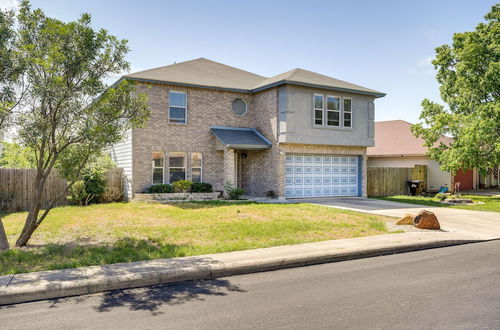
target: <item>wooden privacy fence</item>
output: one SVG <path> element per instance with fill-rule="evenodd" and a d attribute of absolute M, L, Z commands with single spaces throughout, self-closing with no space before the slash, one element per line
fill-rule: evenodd
<path fill-rule="evenodd" d="M 419 180 L 424 181 L 423 184 L 424 190 L 426 186 L 427 169 L 425 165 L 415 165 L 415 168 L 402 168 L 380 167 L 367 167 L 367 194 L 370 196 L 380 196 L 403 195 L 408 194 L 409 190 L 408 183 L 409 180 Z"/>
<path fill-rule="evenodd" d="M 29 210 L 33 194 L 35 190 L 34 181 L 36 174 L 36 169 L 20 169 L 0 168 L 0 210 L 9 211 L 25 211 Z M 54 171 L 49 176 L 45 185 L 42 197 L 42 208 L 47 207 L 51 200 L 56 200 L 55 206 L 62 206 L 68 204 L 65 189 L 67 185 L 67 181 L 61 177 Z M 118 188 L 122 191 L 122 181 L 123 169 L 119 168 L 115 168 L 106 173 L 106 186 Z"/>

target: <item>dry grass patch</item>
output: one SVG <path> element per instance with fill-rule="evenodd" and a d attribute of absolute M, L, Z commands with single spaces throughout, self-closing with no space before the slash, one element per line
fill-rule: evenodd
<path fill-rule="evenodd" d="M 384 234 L 388 232 L 385 225 L 386 217 L 324 207 L 308 204 L 272 204 L 209 202 L 170 203 L 169 204 L 123 203 L 94 205 L 86 207 L 63 207 L 54 209 L 33 236 L 29 247 L 0 254 L 0 274 L 92 265 L 223 252 L 327 240 Z M 5 216 L 4 222 L 10 242 L 14 242 L 24 222 L 26 213 L 14 213 Z"/>

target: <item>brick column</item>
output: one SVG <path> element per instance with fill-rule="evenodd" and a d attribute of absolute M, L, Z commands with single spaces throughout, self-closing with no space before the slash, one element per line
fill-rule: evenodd
<path fill-rule="evenodd" d="M 367 197 L 367 156 L 368 155 L 364 154 L 362 156 L 362 164 L 360 164 L 362 167 L 362 197 Z"/>
<path fill-rule="evenodd" d="M 281 151 L 277 151 L 278 156 L 277 167 L 278 165 L 277 172 L 277 187 L 278 187 L 277 191 L 277 195 L 280 200 L 284 200 L 285 181 L 284 176 L 285 176 L 284 172 L 285 162 L 285 152 Z"/>
<path fill-rule="evenodd" d="M 235 158 L 235 154 L 234 149 L 229 148 L 225 148 L 224 151 L 224 184 L 228 181 L 232 182 L 232 183 L 236 188 L 237 184 L 236 177 Z"/>

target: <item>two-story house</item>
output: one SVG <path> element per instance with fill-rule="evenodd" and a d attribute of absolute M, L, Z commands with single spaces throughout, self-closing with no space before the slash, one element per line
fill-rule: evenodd
<path fill-rule="evenodd" d="M 112 155 L 116 163 L 125 170 L 127 184 L 127 197 L 132 197 L 134 193 L 144 191 L 154 183 L 170 183 L 183 179 L 210 183 L 218 190 L 222 190 L 225 182 L 230 181 L 251 195 L 265 195 L 271 192 L 281 197 L 366 196 L 366 148 L 374 145 L 374 99 L 386 95 L 380 92 L 302 69 L 297 69 L 269 78 L 201 58 L 189 61 L 130 74 L 120 78 L 135 81 L 137 91 L 148 95 L 152 113 L 147 127 L 132 130 L 126 140 L 112 148 Z"/>

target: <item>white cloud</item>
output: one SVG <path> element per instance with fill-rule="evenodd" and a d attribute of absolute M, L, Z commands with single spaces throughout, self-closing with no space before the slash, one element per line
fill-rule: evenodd
<path fill-rule="evenodd" d="M 432 56 L 428 56 L 428 57 L 423 58 L 418 61 L 418 66 L 421 67 L 425 67 L 432 66 L 432 62 L 433 58 Z"/>
<path fill-rule="evenodd" d="M 0 0 L 0 9 L 5 10 L 12 10 L 17 11 L 19 8 L 19 1 L 17 0 Z"/>
<path fill-rule="evenodd" d="M 424 58 L 422 58 L 417 60 L 415 64 L 407 70 L 410 75 L 429 74 L 434 74 L 435 72 L 434 68 L 432 64 L 433 56 L 428 56 Z"/>

